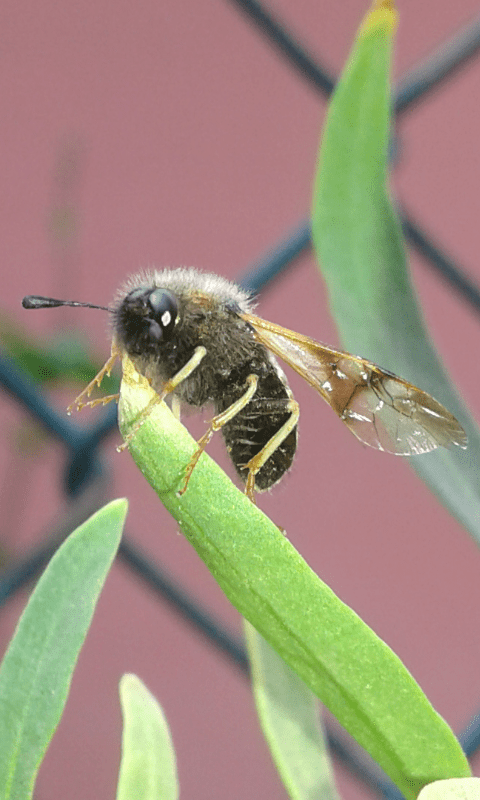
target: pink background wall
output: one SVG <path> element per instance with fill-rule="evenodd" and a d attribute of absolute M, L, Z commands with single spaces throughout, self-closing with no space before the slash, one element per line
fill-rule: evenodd
<path fill-rule="evenodd" d="M 106 320 L 100 312 L 73 309 L 33 314 L 21 311 L 20 298 L 30 292 L 107 303 L 126 274 L 145 266 L 194 265 L 232 278 L 308 213 L 317 139 L 327 105 L 264 41 L 228 1 L 135 2 L 19 3 L 6 0 L 0 12 L 0 177 L 0 228 L 3 310 L 41 340 L 64 328 L 77 328 L 101 360 L 107 355 Z M 300 448 L 292 475 L 259 503 L 281 523 L 306 560 L 399 654 L 437 708 L 458 731 L 480 704 L 480 558 L 476 546 L 402 461 L 362 448 L 306 385 L 294 376 L 291 383 L 301 406 Z M 238 673 L 117 564 L 108 580 L 74 678 L 66 713 L 38 777 L 38 798 L 95 800 L 114 797 L 120 744 L 119 677 L 128 670 L 138 674 L 164 705 L 175 739 L 183 798 L 285 797 L 258 729 L 248 685 Z M 480 227 L 478 223 L 480 62 L 477 58 L 450 83 L 402 118 L 402 158 L 393 183 L 401 200 L 480 283 Z M 15 437 L 26 416 L 4 395 L 0 407 L 3 435 L 0 465 L 1 541 L 6 557 L 19 556 L 51 530 L 58 509 L 64 452 L 56 442 L 30 463 L 15 455 Z M 107 497 L 130 497 L 129 532 L 237 633 L 240 620 L 126 454 L 115 453 L 116 435 L 103 448 L 113 475 Z M 480 411 L 478 388 L 478 318 L 412 255 L 414 276 L 434 338 L 474 413 Z M 333 3 L 322 0 L 276 0 L 270 5 L 334 72 L 340 69 L 367 3 L 360 0 Z M 336 345 L 337 339 L 321 281 L 309 255 L 265 293 L 260 306 L 261 315 Z M 403 0 L 395 72 L 398 77 L 479 11 L 475 1 Z M 65 254 L 51 236 L 51 215 L 68 200 L 78 212 L 78 234 Z M 26 597 L 11 601 L 0 617 L 2 645 L 8 641 Z M 71 188 L 65 195 L 54 178 L 69 153 L 75 154 Z M 345 800 L 370 797 L 339 769 L 339 786 Z M 226 458 L 218 441 L 209 450 L 224 465 Z M 62 409 L 76 389 L 54 399 Z M 204 426 L 195 419 L 191 428 L 198 434 Z M 88 414 L 76 421 L 91 424 Z"/>

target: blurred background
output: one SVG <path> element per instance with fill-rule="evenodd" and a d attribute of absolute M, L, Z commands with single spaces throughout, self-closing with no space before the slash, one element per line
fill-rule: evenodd
<path fill-rule="evenodd" d="M 2 367 L 5 390 L 0 397 L 0 560 L 8 579 L 0 615 L 1 653 L 6 647 L 32 586 L 27 579 L 57 539 L 107 499 L 129 497 L 128 542 L 161 568 L 238 640 L 241 636 L 241 621 L 126 453 L 118 454 L 112 408 L 65 417 L 65 407 L 84 385 L 87 372 L 109 355 L 108 321 L 105 312 L 71 308 L 32 313 L 21 309 L 21 298 L 31 292 L 107 305 L 126 276 L 144 267 L 192 265 L 234 279 L 244 278 L 307 221 L 319 135 L 328 105 L 325 93 L 291 63 L 234 1 L 120 2 L 6 2 L 0 12 L 1 181 L 0 240 L 3 253 L 0 326 L 5 353 L 15 353 L 39 381 L 53 411 L 44 408 L 43 417 L 57 432 L 52 438 L 38 421 L 38 398 L 23 395 L 29 411 L 12 394 L 28 390 L 14 380 L 7 360 Z M 464 730 L 480 705 L 480 557 L 473 541 L 421 483 L 405 461 L 363 448 L 308 387 L 294 375 L 290 382 L 301 407 L 299 451 L 291 474 L 258 504 L 280 524 L 310 565 L 400 656 L 435 706 L 457 733 Z M 109 577 L 76 671 L 66 712 L 39 774 L 36 800 L 95 800 L 114 797 L 120 750 L 121 721 L 116 684 L 125 671 L 137 673 L 164 706 L 176 745 L 182 797 L 200 799 L 257 797 L 286 798 L 259 730 L 242 662 L 211 643 L 170 603 L 162 600 L 132 566 L 132 553 L 125 550 Z M 480 227 L 478 223 L 480 110 L 479 6 L 474 0 L 403 0 L 393 76 L 398 85 L 425 58 L 438 64 L 456 53 L 472 53 L 433 90 L 402 108 L 392 188 L 408 215 L 479 286 Z M 478 368 L 479 309 L 437 274 L 415 248 L 409 248 L 411 268 L 433 339 L 473 413 L 480 414 Z M 259 293 L 259 315 L 334 345 L 339 344 L 321 279 L 301 233 L 294 261 Z M 364 0 L 272 0 L 268 9 L 334 78 L 342 67 L 367 4 Z M 379 796 L 336 758 L 338 786 L 344 800 L 363 800 Z M 102 443 L 89 460 L 81 431 L 98 433 Z M 219 438 L 208 451 L 233 475 Z M 202 414 L 186 422 L 196 436 L 205 430 Z M 66 370 L 78 377 L 67 382 L 58 376 Z"/>

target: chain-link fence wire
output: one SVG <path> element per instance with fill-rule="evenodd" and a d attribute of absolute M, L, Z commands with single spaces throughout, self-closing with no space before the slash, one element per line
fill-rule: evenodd
<path fill-rule="evenodd" d="M 98 508 L 104 496 L 105 467 L 100 454 L 100 444 L 116 427 L 116 408 L 110 407 L 88 428 L 81 427 L 57 412 L 39 388 L 8 355 L 0 353 L 0 385 L 39 422 L 55 438 L 62 442 L 69 456 L 62 489 L 69 500 L 69 512 L 39 540 L 45 543 L 11 566 L 0 575 L 0 605 L 4 604 L 40 574 L 63 539 Z M 208 611 L 199 599 L 186 592 L 154 559 L 133 544 L 127 532 L 123 538 L 119 553 L 120 560 L 160 601 L 169 603 L 173 610 L 237 669 L 248 678 L 248 662 L 243 644 Z M 411 110 L 476 56 L 480 48 L 480 16 L 459 31 L 400 79 L 394 91 L 394 108 L 397 116 Z M 288 29 L 257 0 L 232 0 L 265 39 L 316 92 L 328 97 L 334 89 L 335 79 L 324 66 L 305 49 Z M 423 230 L 406 209 L 399 212 L 406 239 L 438 277 L 449 284 L 460 297 L 480 314 L 480 289 L 468 276 L 462 266 Z M 283 271 L 294 266 L 296 260 L 310 248 L 310 221 L 304 220 L 299 222 L 243 273 L 238 279 L 239 285 L 255 294 L 268 287 Z M 378 796 L 391 800 L 401 800 L 402 795 L 379 771 L 359 747 L 344 734 L 327 725 L 328 738 L 333 754 L 354 777 Z M 458 737 L 467 756 L 472 756 L 480 746 L 480 712 L 473 715 L 470 724 Z"/>

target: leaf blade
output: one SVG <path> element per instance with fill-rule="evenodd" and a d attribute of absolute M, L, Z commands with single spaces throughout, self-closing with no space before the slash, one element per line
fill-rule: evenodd
<path fill-rule="evenodd" d="M 273 759 L 288 793 L 292 800 L 340 800 L 335 786 L 327 743 L 319 718 L 318 700 L 299 677 L 289 668 L 283 660 L 249 623 L 244 622 L 245 636 L 251 666 L 252 684 L 258 716 Z"/>
<path fill-rule="evenodd" d="M 204 453 L 194 469 L 186 492 L 178 497 L 188 463 L 198 446 L 163 402 L 153 407 L 147 419 L 128 444 L 133 458 L 232 603 L 335 715 L 342 725 L 362 744 L 409 798 L 414 798 L 422 786 L 438 778 L 451 777 L 452 762 L 458 775 L 470 775 L 468 763 L 449 727 L 434 710 L 419 687 L 394 653 L 316 576 L 282 533 L 231 482 L 215 463 Z M 120 428 L 125 438 L 155 394 L 144 377 L 131 375 L 124 362 L 124 377 L 120 391 L 119 418 Z M 433 738 L 435 746 L 418 756 L 420 743 Z"/>
<path fill-rule="evenodd" d="M 167 722 L 162 709 L 155 698 L 136 675 L 126 674 L 121 679 L 119 688 L 124 724 L 122 738 L 122 755 L 117 792 L 117 800 L 178 800 L 179 792 L 174 749 Z"/>
<path fill-rule="evenodd" d="M 390 97 L 389 74 L 391 48 L 396 15 L 393 2 L 376 3 L 361 28 L 351 56 L 332 98 L 321 147 L 315 184 L 312 217 L 312 237 L 322 273 L 327 285 L 331 309 L 346 350 L 357 352 L 400 375 L 431 394 L 459 419 L 469 438 L 467 451 L 441 449 L 431 454 L 411 457 L 410 463 L 444 504 L 480 543 L 480 490 L 478 484 L 478 464 L 480 460 L 480 435 L 477 427 L 450 381 L 427 332 L 409 275 L 400 225 L 386 189 L 390 124 Z"/>
<path fill-rule="evenodd" d="M 18 624 L 16 633 L 3 660 L 0 671 L 0 796 L 6 800 L 30 798 L 40 763 L 61 716 L 68 693 L 73 670 L 91 620 L 97 600 L 119 544 L 127 507 L 126 500 L 117 500 L 107 505 L 79 527 L 58 550 L 40 579 Z"/>

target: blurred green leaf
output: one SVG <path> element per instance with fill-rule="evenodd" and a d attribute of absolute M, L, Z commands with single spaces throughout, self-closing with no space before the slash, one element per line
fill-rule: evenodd
<path fill-rule="evenodd" d="M 4 347 L 22 369 L 30 375 L 36 382 L 40 383 L 61 385 L 65 383 L 77 383 L 87 385 L 99 371 L 101 365 L 91 358 L 84 343 L 78 334 L 70 332 L 56 335 L 51 343 L 39 344 L 37 340 L 27 334 L 24 329 L 4 315 L 0 315 L 0 339 Z M 105 376 L 102 386 L 106 394 L 112 394 L 118 392 L 118 378 Z M 104 349 L 108 350 L 107 341 Z"/>
<path fill-rule="evenodd" d="M 126 500 L 116 500 L 101 509 L 72 533 L 56 553 L 39 581 L 18 624 L 16 632 L 0 668 L 0 797 L 4 800 L 25 800 L 31 798 L 38 768 L 61 716 L 67 697 L 73 671 L 100 593 L 119 544 L 127 509 Z"/>
<path fill-rule="evenodd" d="M 245 635 L 251 668 L 252 684 L 259 719 L 273 759 L 291 800 L 340 800 L 335 787 L 327 742 L 320 722 L 318 700 L 298 676 L 249 623 L 245 621 Z"/>
<path fill-rule="evenodd" d="M 467 451 L 440 449 L 433 453 L 412 457 L 409 461 L 445 505 L 480 542 L 480 489 L 478 466 L 480 462 L 480 437 L 476 426 L 449 380 L 428 335 L 409 276 L 400 226 L 386 189 L 390 117 L 389 67 L 395 20 L 394 5 L 386 0 L 375 5 L 363 24 L 353 51 L 332 99 L 321 146 L 314 195 L 312 229 L 314 243 L 322 273 L 327 283 L 331 308 L 345 347 L 395 372 L 430 393 L 456 415 L 468 434 L 469 442 Z"/>
<path fill-rule="evenodd" d="M 120 682 L 120 697 L 124 723 L 122 741 L 122 755 L 117 792 L 117 800 L 177 800 L 179 793 L 174 749 L 166 719 L 160 706 L 155 698 L 147 689 L 137 676 L 130 674 L 123 676 Z"/>

